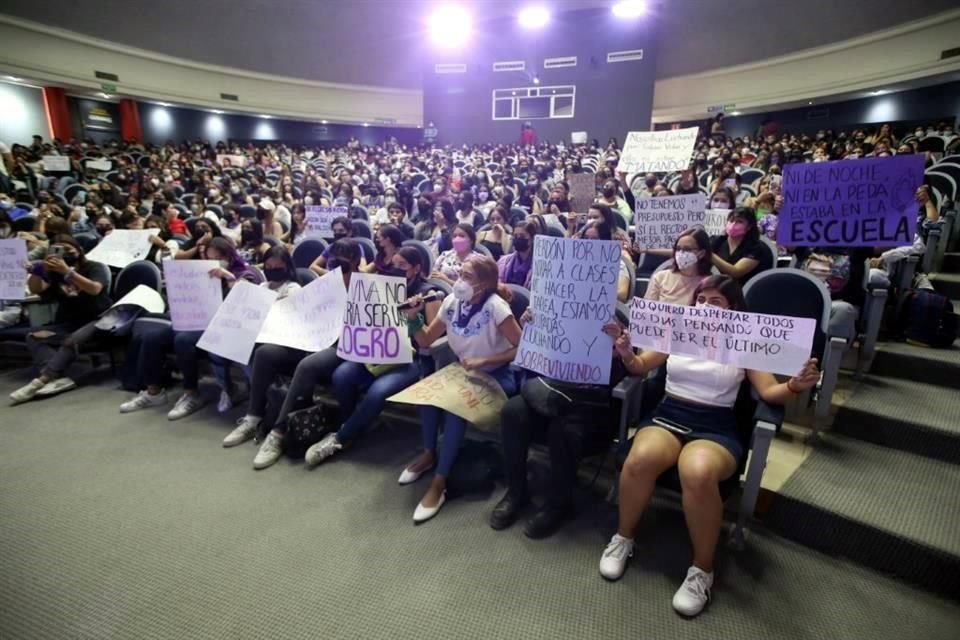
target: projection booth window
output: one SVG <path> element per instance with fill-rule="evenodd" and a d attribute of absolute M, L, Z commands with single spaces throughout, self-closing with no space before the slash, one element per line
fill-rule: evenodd
<path fill-rule="evenodd" d="M 519 88 L 499 89 L 493 91 L 493 103 L 492 116 L 494 120 L 518 120 L 541 119 L 572 118 L 575 112 L 575 86 L 571 85 L 558 86 L 530 87 Z"/>

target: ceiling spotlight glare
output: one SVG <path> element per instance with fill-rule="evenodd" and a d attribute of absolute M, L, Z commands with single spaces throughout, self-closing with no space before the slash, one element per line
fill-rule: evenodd
<path fill-rule="evenodd" d="M 364 122 L 363 125 L 363 127 L 369 127 L 369 123 Z"/>
<path fill-rule="evenodd" d="M 438 46 L 444 48 L 455 48 L 464 44 L 469 40 L 472 24 L 471 14 L 464 7 L 456 6 L 445 6 L 436 10 L 429 18 L 429 28 L 432 41 Z"/>
<path fill-rule="evenodd" d="M 538 7 L 529 7 L 522 10 L 518 16 L 518 21 L 520 25 L 526 28 L 541 28 L 549 22 L 550 16 L 548 10 L 544 7 L 536 6 Z"/>
<path fill-rule="evenodd" d="M 613 14 L 620 18 L 636 18 L 645 14 L 647 10 L 647 6 L 645 0 L 623 0 L 613 5 L 612 10 Z"/>
<path fill-rule="evenodd" d="M 534 75 L 533 79 L 533 83 L 536 85 L 540 84 L 540 80 L 538 76 L 539 75 Z"/>
<path fill-rule="evenodd" d="M 273 117 L 270 115 L 264 114 L 260 114 L 259 117 L 265 119 L 270 119 Z"/>

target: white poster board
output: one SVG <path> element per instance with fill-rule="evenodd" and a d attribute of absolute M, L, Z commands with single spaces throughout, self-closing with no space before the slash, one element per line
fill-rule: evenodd
<path fill-rule="evenodd" d="M 643 132 L 629 132 L 626 139 L 617 168 L 617 172 L 624 172 L 631 174 L 651 172 L 659 173 L 684 170 L 688 168 L 698 133 L 698 126 L 684 129 Z"/>
<path fill-rule="evenodd" d="M 0 239 L 0 300 L 21 300 L 25 298 L 28 275 L 26 270 L 27 250 L 25 240 L 18 238 Z"/>
<path fill-rule="evenodd" d="M 217 154 L 216 158 L 217 164 L 221 165 L 221 167 L 228 167 L 226 166 L 244 168 L 247 164 L 247 157 L 241 154 Z"/>
<path fill-rule="evenodd" d="M 679 305 L 634 298 L 630 312 L 630 338 L 633 346 L 667 354 L 687 356 L 742 368 L 792 376 L 798 374 L 811 354 L 816 321 L 810 318 L 800 318 L 733 311 L 711 306 L 701 307 Z"/>
<path fill-rule="evenodd" d="M 305 207 L 305 217 L 308 235 L 318 235 L 324 238 L 334 238 L 332 227 L 333 221 L 339 217 L 349 217 L 349 209 L 344 206 L 332 206 L 313 205 Z"/>
<path fill-rule="evenodd" d="M 637 241 L 646 249 L 672 249 L 676 238 L 689 228 L 704 224 L 705 198 L 703 194 L 698 194 L 658 197 L 637 198 L 634 222 Z"/>
<path fill-rule="evenodd" d="M 206 329 L 215 315 L 223 300 L 221 280 L 210 276 L 209 271 L 219 267 L 219 262 L 212 260 L 181 260 L 167 259 L 162 262 L 173 329 L 180 331 L 201 331 Z"/>
<path fill-rule="evenodd" d="M 587 144 L 588 140 L 588 131 L 576 131 L 571 133 L 571 143 L 576 145 L 577 144 Z"/>
<path fill-rule="evenodd" d="M 198 348 L 241 364 L 248 364 L 258 335 L 278 294 L 266 287 L 260 287 L 241 279 L 233 287 L 221 305 L 197 344 Z"/>
<path fill-rule="evenodd" d="M 622 246 L 616 241 L 578 240 L 537 235 L 534 242 L 530 308 L 534 320 L 525 324 L 514 362 L 517 366 L 563 381 L 588 384 L 609 384 L 613 339 L 603 332 L 603 326 L 614 318 Z"/>
<path fill-rule="evenodd" d="M 44 171 L 51 172 L 69 172 L 71 169 L 71 165 L 69 156 L 48 155 L 42 157 L 42 163 Z"/>
<path fill-rule="evenodd" d="M 713 236 L 724 235 L 726 232 L 726 225 L 728 216 L 731 210 L 729 209 L 707 209 L 705 212 L 703 225 L 705 230 L 708 235 Z"/>
<path fill-rule="evenodd" d="M 311 352 L 316 352 L 332 346 L 341 335 L 347 295 L 341 271 L 337 268 L 273 304 L 257 339 L 257 343 L 270 343 Z"/>
<path fill-rule="evenodd" d="M 102 158 L 104 159 L 96 159 L 86 160 L 85 163 L 86 168 L 102 172 L 109 172 L 112 168 L 112 162 L 108 159 Z"/>
<path fill-rule="evenodd" d="M 99 262 L 121 269 L 133 262 L 145 258 L 149 252 L 151 245 L 150 237 L 160 233 L 160 229 L 128 230 L 117 229 L 102 239 L 86 256 L 90 260 Z"/>
<path fill-rule="evenodd" d="M 111 309 L 123 306 L 132 306 L 139 307 L 150 313 L 162 313 L 165 307 L 163 299 L 158 291 L 148 286 L 141 284 L 136 287 L 111 306 Z"/>
<path fill-rule="evenodd" d="M 407 300 L 405 278 L 362 273 L 352 273 L 341 337 L 338 344 L 338 357 L 349 361 L 374 364 L 399 364 L 412 362 L 412 350 L 404 317 L 397 307 Z"/>

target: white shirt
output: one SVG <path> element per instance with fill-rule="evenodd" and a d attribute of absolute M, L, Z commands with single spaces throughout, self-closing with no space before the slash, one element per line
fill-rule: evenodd
<path fill-rule="evenodd" d="M 268 285 L 272 284 L 268 281 L 262 283 L 258 286 L 265 288 L 268 288 L 278 294 L 277 301 L 285 298 L 292 294 L 301 288 L 298 282 L 287 280 L 277 288 L 272 288 Z"/>
<path fill-rule="evenodd" d="M 736 401 L 740 385 L 745 376 L 745 371 L 739 368 L 685 356 L 671 355 L 667 360 L 666 393 L 696 403 L 720 407 L 733 407 Z"/>
<path fill-rule="evenodd" d="M 490 296 L 479 311 L 473 315 L 466 327 L 458 327 L 455 323 L 460 314 L 467 315 L 470 306 L 460 302 L 452 295 L 445 297 L 441 305 L 437 318 L 445 324 L 449 345 L 459 360 L 477 357 L 488 357 L 500 354 L 514 347 L 499 329 L 500 324 L 512 315 L 509 304 L 497 294 Z M 488 371 L 498 368 L 500 364 L 483 368 Z"/>

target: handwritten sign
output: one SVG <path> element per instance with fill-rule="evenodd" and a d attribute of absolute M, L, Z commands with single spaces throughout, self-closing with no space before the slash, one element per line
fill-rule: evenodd
<path fill-rule="evenodd" d="M 467 371 L 457 362 L 443 368 L 387 399 L 392 402 L 438 407 L 464 419 L 481 429 L 490 429 L 498 425 L 500 412 L 508 398 L 496 380 L 488 374 L 481 371 Z"/>
<path fill-rule="evenodd" d="M 588 131 L 576 131 L 571 133 L 571 143 L 575 145 L 578 144 L 587 144 L 588 138 Z"/>
<path fill-rule="evenodd" d="M 677 237 L 691 227 L 704 224 L 705 210 L 705 199 L 703 194 L 698 194 L 636 199 L 636 208 L 635 219 L 636 237 L 647 249 L 672 249 Z"/>
<path fill-rule="evenodd" d="M 48 155 L 50 156 L 42 156 L 42 162 L 44 171 L 55 172 L 69 172 L 71 169 L 71 165 L 69 156 Z"/>
<path fill-rule="evenodd" d="M 241 279 L 233 287 L 197 343 L 197 347 L 240 364 L 248 364 L 258 335 L 278 294 L 266 287 L 260 287 Z"/>
<path fill-rule="evenodd" d="M 923 180 L 924 157 L 920 155 L 902 156 L 801 164 L 786 164 L 783 175 L 782 192 L 784 203 L 779 214 L 777 243 L 784 246 L 902 246 L 911 244 L 918 207 L 913 195 Z"/>
<path fill-rule="evenodd" d="M 217 154 L 216 161 L 221 167 L 225 167 L 229 166 L 242 168 L 246 166 L 247 162 L 246 156 L 239 154 L 234 155 L 230 154 Z"/>
<path fill-rule="evenodd" d="M 131 230 L 118 230 L 113 231 L 88 253 L 86 257 L 91 260 L 101 262 L 113 267 L 122 268 L 137 260 L 144 259 L 149 252 L 151 244 L 150 238 L 159 233 L 159 229 Z"/>
<path fill-rule="evenodd" d="M 705 209 L 703 226 L 707 234 L 711 236 L 724 235 L 726 232 L 726 225 L 731 209 Z"/>
<path fill-rule="evenodd" d="M 346 293 L 341 272 L 339 267 L 273 304 L 256 342 L 275 344 L 311 352 L 323 350 L 333 345 L 340 336 L 343 328 L 343 318 L 346 307 Z"/>
<path fill-rule="evenodd" d="M 132 306 L 139 307 L 150 313 L 162 313 L 165 306 L 161 295 L 154 289 L 146 285 L 141 284 L 136 287 L 111 306 L 111 309 L 123 306 Z"/>
<path fill-rule="evenodd" d="M 206 329 L 223 301 L 221 279 L 210 277 L 209 273 L 211 269 L 219 267 L 219 262 L 211 260 L 181 260 L 167 259 L 162 262 L 173 329 L 180 331 L 201 331 Z"/>
<path fill-rule="evenodd" d="M 352 273 L 342 331 L 337 354 L 340 358 L 355 362 L 377 364 L 412 363 L 412 350 L 405 321 L 396 307 L 406 301 L 406 282 L 405 278 L 361 273 Z"/>
<path fill-rule="evenodd" d="M 742 368 L 793 376 L 799 372 L 811 353 L 816 323 L 814 319 L 740 312 L 714 307 L 692 307 L 634 298 L 630 313 L 630 337 L 632 346 L 668 354 L 687 356 Z"/>
<path fill-rule="evenodd" d="M 86 168 L 102 172 L 109 172 L 112 168 L 112 163 L 109 159 L 104 158 L 100 159 L 96 159 L 86 160 L 85 163 Z"/>
<path fill-rule="evenodd" d="M 26 283 L 28 276 L 25 267 L 27 260 L 27 254 L 26 243 L 22 238 L 0 239 L 0 300 L 24 300 Z"/>
<path fill-rule="evenodd" d="M 535 241 L 530 307 L 533 317 L 524 327 L 514 364 L 558 380 L 589 384 L 608 384 L 610 377 L 612 339 L 601 330 L 614 317 L 621 252 L 620 245 L 617 241 L 578 240 L 537 235 Z"/>
<path fill-rule="evenodd" d="M 339 217 L 348 217 L 349 211 L 347 207 L 343 206 L 328 206 L 313 205 L 305 207 L 305 217 L 308 235 L 318 235 L 324 238 L 333 238 L 333 234 L 332 225 L 334 220 Z"/>
<path fill-rule="evenodd" d="M 659 172 L 680 171 L 688 168 L 698 133 L 698 126 L 684 129 L 644 132 L 629 132 L 616 170 L 632 174 L 646 172 Z"/>
<path fill-rule="evenodd" d="M 589 207 L 596 199 L 596 178 L 594 174 L 590 173 L 574 173 L 570 172 L 565 175 L 570 188 L 570 195 L 569 200 L 571 204 L 571 210 L 583 213 L 585 213 Z"/>

